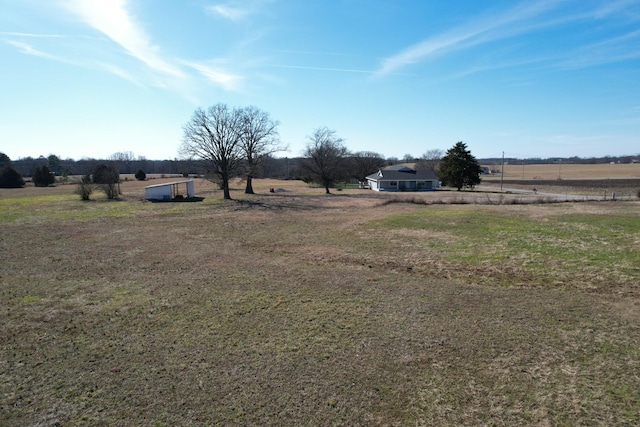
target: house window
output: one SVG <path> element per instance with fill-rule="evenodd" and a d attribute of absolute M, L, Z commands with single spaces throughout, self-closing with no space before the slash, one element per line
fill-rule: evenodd
<path fill-rule="evenodd" d="M 419 189 L 420 188 L 427 186 L 425 185 L 427 184 L 423 181 L 419 181 L 417 184 Z"/>
<path fill-rule="evenodd" d="M 394 187 L 397 186 L 397 181 L 391 181 L 389 182 L 390 186 Z"/>

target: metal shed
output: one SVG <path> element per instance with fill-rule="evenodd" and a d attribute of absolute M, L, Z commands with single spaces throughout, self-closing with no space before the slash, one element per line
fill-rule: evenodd
<path fill-rule="evenodd" d="M 152 185 L 145 187 L 145 197 L 147 200 L 158 201 L 166 201 L 186 199 L 192 198 L 195 196 L 194 185 L 194 180 L 183 180 L 181 181 L 169 182 L 167 183 Z"/>

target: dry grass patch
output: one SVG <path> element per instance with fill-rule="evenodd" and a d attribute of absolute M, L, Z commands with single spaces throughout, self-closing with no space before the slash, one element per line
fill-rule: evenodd
<path fill-rule="evenodd" d="M 380 206 L 380 198 L 356 192 L 325 197 L 308 189 L 243 197 L 238 189 L 231 203 L 208 197 L 203 203 L 153 204 L 139 200 L 138 189 L 127 191 L 123 202 L 31 199 L 20 206 L 0 204 L 3 221 L 0 237 L 0 417 L 6 425 L 498 425 L 638 425 L 639 355 L 637 271 L 638 204 L 598 204 L 523 206 L 425 206 L 402 204 Z M 602 280 L 577 274 L 611 262 L 628 276 Z M 552 272 L 561 274 L 562 284 L 551 280 Z M 535 260 L 547 270 L 529 268 Z"/>

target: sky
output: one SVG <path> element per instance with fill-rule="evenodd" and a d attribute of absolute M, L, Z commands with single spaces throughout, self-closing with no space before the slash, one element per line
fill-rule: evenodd
<path fill-rule="evenodd" d="M 179 158 L 184 126 L 197 108 L 223 103 L 233 107 L 256 106 L 278 121 L 281 142 L 289 148 L 278 157 L 300 157 L 311 133 L 319 127 L 333 128 L 350 151 L 374 151 L 386 157 L 420 156 L 432 149 L 447 150 L 461 140 L 477 158 L 505 156 L 515 158 L 590 157 L 640 154 L 640 0 L 133 0 L 0 0 L 0 150 L 12 159 L 54 154 L 63 159 L 106 158 L 119 151 L 158 160 Z"/>

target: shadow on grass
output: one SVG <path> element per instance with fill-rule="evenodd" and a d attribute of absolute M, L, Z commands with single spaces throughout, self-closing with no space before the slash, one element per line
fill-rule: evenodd
<path fill-rule="evenodd" d="M 148 199 L 147 200 L 153 203 L 174 203 L 195 202 L 202 202 L 204 199 L 204 197 L 190 197 L 188 198 L 176 198 L 168 200 Z"/>

